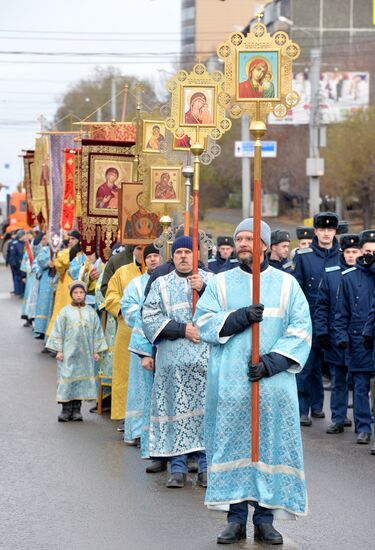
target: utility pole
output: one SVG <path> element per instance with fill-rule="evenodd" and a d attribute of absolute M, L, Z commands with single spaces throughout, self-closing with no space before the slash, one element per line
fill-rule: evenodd
<path fill-rule="evenodd" d="M 111 83 L 111 118 L 112 120 L 116 120 L 117 116 L 116 101 L 116 82 L 115 78 L 112 78 Z"/>
<path fill-rule="evenodd" d="M 249 217 L 252 215 L 251 202 L 251 159 L 248 157 L 242 157 L 241 161 L 242 165 L 242 218 L 244 219 Z M 241 141 L 250 141 L 249 118 L 246 114 L 241 117 Z"/>
<path fill-rule="evenodd" d="M 320 48 L 312 48 L 310 52 L 310 84 L 311 90 L 310 111 L 309 134 L 310 143 L 309 148 L 309 157 L 306 164 L 306 172 L 309 177 L 309 216 L 312 217 L 319 211 L 320 205 L 320 176 L 324 175 L 324 159 L 320 158 L 319 143 L 320 121 L 320 78 L 321 52 Z"/>

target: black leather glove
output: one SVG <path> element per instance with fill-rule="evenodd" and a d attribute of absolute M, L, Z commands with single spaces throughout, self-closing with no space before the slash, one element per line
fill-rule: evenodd
<path fill-rule="evenodd" d="M 261 378 L 268 377 L 268 372 L 263 362 L 261 361 L 258 362 L 254 364 L 252 364 L 250 359 L 248 366 L 248 377 L 251 383 L 252 382 L 259 381 Z"/>
<path fill-rule="evenodd" d="M 72 247 L 69 252 L 69 256 L 71 262 L 81 250 L 81 246 L 80 243 L 78 243 Z"/>
<path fill-rule="evenodd" d="M 317 336 L 317 339 L 320 347 L 325 350 L 329 350 L 331 347 L 330 337 L 329 334 L 322 334 Z"/>
<path fill-rule="evenodd" d="M 246 308 L 246 314 L 250 325 L 251 324 L 256 322 L 260 323 L 263 319 L 263 315 L 264 305 L 262 304 L 255 304 L 251 305 Z"/>
<path fill-rule="evenodd" d="M 338 343 L 338 347 L 343 350 L 344 350 L 348 349 L 349 345 L 348 342 L 345 342 L 343 341 Z"/>
<path fill-rule="evenodd" d="M 364 346 L 366 350 L 373 350 L 374 346 L 374 338 L 370 336 L 363 336 L 363 346 Z"/>

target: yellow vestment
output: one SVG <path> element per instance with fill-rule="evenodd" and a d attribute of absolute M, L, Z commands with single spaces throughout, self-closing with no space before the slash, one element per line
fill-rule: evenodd
<path fill-rule="evenodd" d="M 125 418 L 129 371 L 130 355 L 128 348 L 132 329 L 125 325 L 121 315 L 120 303 L 124 290 L 131 280 L 140 275 L 140 269 L 133 263 L 122 266 L 115 271 L 109 282 L 105 298 L 105 307 L 108 312 L 116 318 L 118 323 L 114 347 L 112 379 L 111 419 L 120 420 Z"/>

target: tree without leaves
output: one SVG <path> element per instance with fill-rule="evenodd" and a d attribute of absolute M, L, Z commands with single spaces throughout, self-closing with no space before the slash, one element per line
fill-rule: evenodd
<path fill-rule="evenodd" d="M 72 122 L 77 122 L 86 118 L 102 105 L 106 104 L 101 111 L 101 120 L 107 122 L 111 120 L 111 106 L 112 80 L 115 79 L 117 96 L 116 105 L 117 121 L 121 119 L 124 93 L 121 93 L 127 83 L 129 86 L 129 92 L 127 98 L 126 121 L 132 121 L 136 114 L 136 98 L 138 89 L 142 90 L 141 96 L 143 105 L 142 111 L 153 112 L 160 107 L 160 103 L 153 90 L 153 86 L 148 82 L 140 80 L 133 76 L 129 77 L 123 75 L 116 69 L 110 67 L 107 69 L 96 68 L 93 77 L 89 79 L 80 81 L 65 94 L 62 99 L 62 104 L 57 111 L 55 117 L 55 125 L 57 130 L 71 130 L 79 127 L 72 127 Z M 97 114 L 95 113 L 89 119 L 90 123 L 97 120 Z"/>
<path fill-rule="evenodd" d="M 374 194 L 375 190 L 375 108 L 371 107 L 367 110 L 360 111 L 344 121 L 331 126 L 328 133 L 328 146 L 325 151 L 326 167 L 326 175 L 323 181 L 324 187 L 337 195 L 341 195 L 347 205 L 358 201 L 362 212 L 362 221 L 365 228 L 371 227 Z"/>

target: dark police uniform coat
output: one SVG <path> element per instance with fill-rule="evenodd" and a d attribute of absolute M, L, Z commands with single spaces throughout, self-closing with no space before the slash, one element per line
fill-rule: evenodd
<path fill-rule="evenodd" d="M 238 260 L 232 257 L 231 257 L 226 260 L 222 258 L 219 252 L 217 252 L 216 257 L 208 260 L 208 266 L 209 270 L 216 274 L 220 272 L 229 270 L 239 266 Z"/>
<path fill-rule="evenodd" d="M 334 331 L 336 306 L 337 306 L 338 295 L 342 277 L 342 272 L 349 268 L 344 259 L 343 254 L 341 254 L 339 264 L 334 266 L 326 267 L 325 271 L 318 293 L 315 309 L 314 318 L 316 329 L 316 336 L 328 335 L 330 342 L 330 348 L 324 351 L 324 358 L 327 363 L 342 366 L 347 365 L 348 361 L 347 352 L 338 347 Z"/>
<path fill-rule="evenodd" d="M 294 269 L 292 273 L 296 278 L 300 284 L 304 292 L 309 305 L 313 329 L 312 346 L 309 357 L 302 372 L 297 375 L 297 384 L 300 412 L 301 416 L 308 415 L 310 408 L 312 412 L 319 412 L 323 409 L 324 395 L 322 380 L 322 350 L 316 338 L 316 333 L 315 310 L 318 293 L 326 268 L 339 266 L 339 246 L 336 237 L 333 241 L 333 246 L 329 249 L 321 248 L 318 244 L 317 238 L 315 236 L 309 248 L 297 250 L 294 260 Z"/>
<path fill-rule="evenodd" d="M 286 258 L 281 260 L 277 260 L 271 259 L 270 254 L 268 252 L 267 257 L 269 265 L 279 270 L 286 271 L 284 272 L 291 273 L 292 271 L 293 262 L 289 260 Z"/>
<path fill-rule="evenodd" d="M 349 371 L 370 372 L 374 370 L 374 366 L 372 354 L 372 350 L 364 349 L 362 334 L 372 305 L 372 301 L 375 289 L 375 264 L 368 266 L 364 265 L 362 256 L 357 261 L 356 265 L 342 272 L 342 279 L 335 317 L 335 334 L 337 343 L 341 342 L 345 342 L 349 344 Z"/>
<path fill-rule="evenodd" d="M 297 250 L 293 263 L 294 267 L 292 273 L 299 282 L 309 304 L 313 325 L 313 346 L 319 347 L 316 338 L 316 323 L 314 317 L 318 292 L 325 273 L 326 268 L 340 266 L 340 253 L 338 241 L 334 237 L 333 245 L 330 249 L 326 249 L 319 246 L 315 235 L 310 247 Z"/>

